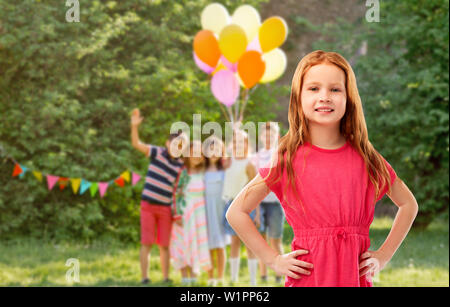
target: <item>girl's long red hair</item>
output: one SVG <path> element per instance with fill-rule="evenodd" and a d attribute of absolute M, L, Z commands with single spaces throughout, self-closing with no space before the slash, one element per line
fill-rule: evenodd
<path fill-rule="evenodd" d="M 305 143 L 311 141 L 306 119 L 302 109 L 301 94 L 304 76 L 310 67 L 324 63 L 333 64 L 342 69 L 346 77 L 346 91 L 347 97 L 345 113 L 340 123 L 340 132 L 360 154 L 364 160 L 369 177 L 375 189 L 375 193 L 374 204 L 380 193 L 387 183 L 389 194 L 391 190 L 390 175 L 382 157 L 375 149 L 368 139 L 368 134 L 361 101 L 358 91 L 355 75 L 349 63 L 340 55 L 334 52 L 325 52 L 321 50 L 317 50 L 306 55 L 299 63 L 294 74 L 292 82 L 288 116 L 289 126 L 289 130 L 280 140 L 277 155 L 265 180 L 271 185 L 277 182 L 281 179 L 284 169 L 287 172 L 288 182 L 297 196 L 298 194 L 295 183 L 295 178 L 293 166 L 293 160 L 299 147 Z M 283 188 L 286 192 L 287 186 Z M 285 191 L 283 194 L 286 200 Z"/>

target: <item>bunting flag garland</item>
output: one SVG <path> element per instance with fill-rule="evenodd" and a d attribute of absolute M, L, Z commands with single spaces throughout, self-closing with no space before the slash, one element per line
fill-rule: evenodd
<path fill-rule="evenodd" d="M 91 185 L 91 183 L 90 182 L 83 179 L 82 179 L 81 183 L 80 194 L 81 196 Z"/>
<path fill-rule="evenodd" d="M 51 190 L 52 190 L 52 189 L 58 180 L 60 178 L 57 176 L 47 175 L 46 178 L 47 176 L 48 189 Z"/>
<path fill-rule="evenodd" d="M 19 164 L 16 164 L 14 168 L 12 176 L 14 177 L 20 175 L 23 171 Z"/>
<path fill-rule="evenodd" d="M 22 168 L 22 173 L 20 174 L 19 175 L 20 178 L 23 178 L 25 174 L 28 170 L 28 168 L 27 168 L 22 165 L 20 165 L 21 170 Z"/>
<path fill-rule="evenodd" d="M 124 187 L 125 181 L 124 183 L 124 178 L 120 177 L 118 178 L 114 181 L 118 186 L 123 187 Z"/>
<path fill-rule="evenodd" d="M 123 172 L 120 176 L 122 178 L 127 182 L 130 182 L 130 175 L 129 171 L 127 171 Z"/>
<path fill-rule="evenodd" d="M 98 189 L 98 183 L 92 183 L 90 187 L 90 191 L 92 198 L 95 195 Z"/>
<path fill-rule="evenodd" d="M 109 186 L 116 184 L 118 186 L 123 188 L 126 184 L 131 182 L 131 186 L 135 186 L 139 181 L 143 177 L 138 174 L 127 170 L 123 172 L 116 178 L 110 181 L 96 182 L 91 182 L 82 178 L 74 177 L 76 178 L 59 176 L 48 174 L 43 174 L 41 171 L 31 170 L 23 165 L 18 163 L 12 157 L 7 157 L 15 163 L 14 168 L 12 173 L 12 177 L 17 177 L 22 178 L 29 170 L 37 180 L 42 183 L 45 176 L 48 190 L 51 191 L 58 182 L 58 184 L 61 191 L 65 189 L 69 185 L 71 186 L 72 190 L 75 195 L 83 195 L 89 188 L 90 194 L 92 197 L 96 195 L 98 190 L 101 199 L 105 196 Z"/>
<path fill-rule="evenodd" d="M 81 178 L 71 178 L 70 180 L 74 194 L 77 194 L 79 188 L 81 183 Z"/>
<path fill-rule="evenodd" d="M 133 173 L 132 176 L 132 184 L 133 186 L 140 180 L 141 176 L 137 175 L 139 174 Z"/>
<path fill-rule="evenodd" d="M 109 182 L 100 182 L 98 183 L 100 195 L 103 199 L 103 197 L 105 194 L 108 187 Z"/>
<path fill-rule="evenodd" d="M 39 182 L 42 182 L 42 173 L 35 171 L 32 172 L 33 174 Z"/>
<path fill-rule="evenodd" d="M 69 180 L 69 178 L 61 177 L 60 178 L 58 181 L 59 183 L 59 187 L 61 191 L 66 187 Z"/>

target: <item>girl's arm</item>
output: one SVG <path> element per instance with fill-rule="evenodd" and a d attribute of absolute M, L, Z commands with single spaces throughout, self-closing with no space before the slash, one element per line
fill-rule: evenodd
<path fill-rule="evenodd" d="M 139 140 L 138 129 L 139 125 L 141 124 L 143 119 L 140 115 L 139 109 L 135 109 L 132 111 L 131 120 L 131 138 L 132 146 L 147 156 L 149 156 L 149 146 L 143 143 Z"/>
<path fill-rule="evenodd" d="M 172 219 L 180 226 L 182 226 L 182 218 L 185 201 L 184 188 L 188 180 L 188 175 L 185 167 L 183 167 L 178 174 L 174 185 L 172 201 Z"/>
<path fill-rule="evenodd" d="M 249 179 L 249 183 L 256 175 L 256 170 L 254 165 L 251 162 L 247 164 L 246 171 L 247 176 Z M 260 208 L 258 205 L 256 208 L 254 223 L 255 222 L 257 228 L 259 229 L 260 227 L 261 218 L 260 215 Z"/>
<path fill-rule="evenodd" d="M 226 217 L 228 221 L 247 247 L 251 249 L 261 260 L 275 271 L 279 275 L 287 275 L 296 279 L 301 277 L 293 272 L 310 275 L 311 273 L 303 268 L 312 268 L 312 264 L 307 263 L 296 259 L 297 256 L 309 253 L 304 250 L 297 250 L 287 254 L 281 255 L 268 245 L 250 218 L 250 214 L 269 193 L 270 191 L 261 177 L 258 175 L 248 184 L 247 184 L 234 200 L 226 213 Z"/>
<path fill-rule="evenodd" d="M 361 260 L 366 259 L 360 263 L 360 269 L 363 269 L 360 274 L 361 276 L 366 274 L 371 269 L 370 264 L 375 262 L 379 270 L 383 269 L 393 256 L 403 241 L 409 231 L 418 212 L 418 205 L 414 196 L 407 186 L 400 178 L 396 178 L 392 186 L 391 194 L 387 194 L 398 208 L 398 211 L 394 220 L 391 230 L 382 246 L 376 251 L 369 251 L 361 255 Z"/>

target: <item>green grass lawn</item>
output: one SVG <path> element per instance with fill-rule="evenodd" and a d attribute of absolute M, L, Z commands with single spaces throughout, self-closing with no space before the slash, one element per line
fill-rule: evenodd
<path fill-rule="evenodd" d="M 115 242 L 98 241 L 88 245 L 73 243 L 53 243 L 22 239 L 9 242 L 0 242 L 0 286 L 69 286 L 73 285 L 90 286 L 140 286 L 139 251 L 139 245 L 126 245 Z M 449 286 L 449 229 L 448 220 L 437 220 L 424 232 L 411 231 L 390 263 L 378 276 L 374 286 Z M 371 228 L 372 249 L 379 247 L 387 236 L 393 220 L 385 217 L 374 221 Z M 150 266 L 150 277 L 153 281 L 150 286 L 167 286 L 161 282 L 162 278 L 159 267 L 159 250 L 154 246 Z M 67 283 L 66 278 L 66 273 L 69 268 L 65 265 L 68 258 L 75 258 L 79 260 L 80 266 L 80 283 Z M 234 286 L 249 286 L 249 281 L 245 251 L 243 248 L 240 275 L 240 281 Z M 289 251 L 292 233 L 286 224 L 284 236 L 285 252 Z M 172 269 L 171 276 L 174 286 L 180 286 L 180 273 Z M 283 286 L 275 283 L 274 273 L 269 270 L 269 280 L 266 284 L 258 283 L 262 286 Z M 204 272 L 200 277 L 196 286 L 206 286 L 207 276 Z M 229 269 L 227 265 L 225 280 L 229 280 Z"/>

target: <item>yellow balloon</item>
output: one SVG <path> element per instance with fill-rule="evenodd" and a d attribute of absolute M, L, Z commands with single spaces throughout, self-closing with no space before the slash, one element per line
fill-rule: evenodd
<path fill-rule="evenodd" d="M 227 68 L 220 60 L 219 63 L 216 68 L 212 73 L 213 77 L 218 71 L 225 69 L 227 69 Z"/>
<path fill-rule="evenodd" d="M 228 25 L 230 21 L 230 17 L 228 12 L 226 8 L 222 4 L 216 3 L 212 3 L 204 8 L 201 14 L 201 24 L 203 29 L 211 31 L 219 35 L 221 31 L 226 25 Z"/>
<path fill-rule="evenodd" d="M 267 83 L 275 80 L 279 78 L 284 72 L 286 68 L 287 64 L 287 58 L 284 52 L 281 49 L 277 48 L 261 56 L 266 65 L 266 68 L 263 76 L 259 82 L 262 83 Z"/>
<path fill-rule="evenodd" d="M 258 12 L 255 8 L 250 5 L 242 5 L 235 10 L 231 18 L 231 22 L 238 25 L 242 27 L 242 28 L 246 34 L 248 42 L 251 42 L 258 33 L 259 28 L 261 25 L 261 20 L 260 16 Z"/>
<path fill-rule="evenodd" d="M 265 20 L 259 29 L 259 38 L 261 49 L 265 53 L 274 49 L 278 47 L 283 44 L 287 37 L 288 29 L 286 22 L 280 17 L 271 17 Z"/>
<path fill-rule="evenodd" d="M 219 47 L 222 54 L 229 62 L 234 63 L 238 61 L 241 55 L 245 52 L 247 45 L 247 39 L 244 30 L 239 26 L 234 24 L 230 24 L 225 27 L 221 32 L 219 38 Z"/>

